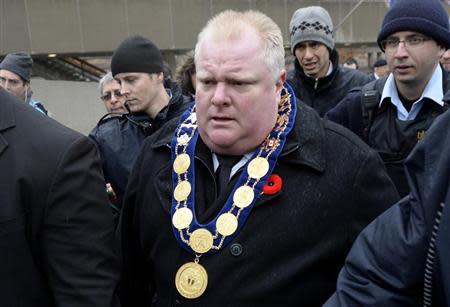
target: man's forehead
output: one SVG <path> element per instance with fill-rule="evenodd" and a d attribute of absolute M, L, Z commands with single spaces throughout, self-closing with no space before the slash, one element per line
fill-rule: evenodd
<path fill-rule="evenodd" d="M 140 77 L 145 75 L 149 75 L 148 73 L 140 72 L 122 72 L 124 73 L 119 73 L 114 76 L 115 81 L 116 80 L 125 78 L 130 77 Z"/>
<path fill-rule="evenodd" d="M 11 71 L 4 69 L 0 69 L 0 76 L 4 77 L 8 77 L 10 79 L 14 79 L 21 80 L 21 77 L 15 73 Z"/>
<path fill-rule="evenodd" d="M 411 36 L 418 35 L 425 35 L 419 32 L 413 31 L 400 31 L 398 32 L 393 33 L 387 37 L 390 38 L 399 38 Z"/>

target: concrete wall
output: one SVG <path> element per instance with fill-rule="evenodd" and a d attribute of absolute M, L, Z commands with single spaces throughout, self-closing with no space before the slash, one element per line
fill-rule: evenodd
<path fill-rule="evenodd" d="M 99 96 L 98 84 L 94 82 L 55 81 L 44 80 L 40 79 L 32 79 L 31 84 L 34 98 L 41 101 L 50 112 L 52 117 L 65 125 L 86 135 L 88 134 L 98 121 L 106 112 L 104 105 Z"/>
<path fill-rule="evenodd" d="M 138 33 L 148 37 L 155 41 L 162 50 L 184 50 L 193 48 L 198 33 L 210 17 L 226 9 L 244 10 L 253 9 L 262 11 L 274 19 L 282 29 L 287 48 L 289 44 L 288 25 L 293 12 L 298 8 L 313 5 L 320 5 L 327 8 L 336 26 L 360 0 L 0 0 L 0 55 L 19 50 L 27 51 L 33 54 L 62 53 L 110 53 L 127 36 Z M 365 0 L 335 33 L 337 43 L 373 43 L 386 10 L 385 0 Z"/>

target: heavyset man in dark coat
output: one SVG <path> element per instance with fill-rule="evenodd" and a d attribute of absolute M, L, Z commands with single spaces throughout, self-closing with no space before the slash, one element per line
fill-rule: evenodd
<path fill-rule="evenodd" d="M 291 88 L 285 83 L 284 54 L 281 30 L 273 21 L 261 13 L 225 11 L 212 19 L 200 33 L 195 52 L 197 75 L 196 106 L 183 114 L 180 120 L 172 120 L 145 141 L 130 178 L 121 219 L 121 235 L 124 268 L 121 288 L 124 306 L 168 306 L 181 303 L 190 306 L 249 306 L 253 305 L 292 306 L 320 306 L 333 291 L 338 270 L 354 238 L 365 225 L 399 198 L 385 171 L 380 158 L 355 136 L 339 126 L 321 119 L 308 105 L 297 103 Z M 219 187 L 217 182 L 224 179 L 225 183 Z"/>
<path fill-rule="evenodd" d="M 294 13 L 290 22 L 291 52 L 296 57 L 295 64 L 295 69 L 288 78 L 289 83 L 293 89 L 295 94 L 300 101 L 312 107 L 322 116 L 344 98 L 348 91 L 355 87 L 361 86 L 369 82 L 369 77 L 365 74 L 357 70 L 339 66 L 339 56 L 335 46 L 333 35 L 333 26 L 332 21 L 328 13 L 324 8 L 316 6 L 300 8 Z"/>
<path fill-rule="evenodd" d="M 450 47 L 450 32 L 448 15 L 439 0 L 424 1 L 420 0 L 399 0 L 394 3 L 385 16 L 377 41 L 380 47 L 385 53 L 391 72 L 390 76 L 371 82 L 362 88 L 349 93 L 341 103 L 327 113 L 327 118 L 343 125 L 359 135 L 373 148 L 379 152 L 385 163 L 387 169 L 401 196 L 406 195 L 409 191 L 403 165 L 405 159 L 419 140 L 423 137 L 435 118 L 449 108 L 450 96 L 450 74 L 439 65 L 439 61 L 446 49 Z"/>
<path fill-rule="evenodd" d="M 114 225 L 105 190 L 100 161 L 96 147 L 89 139 L 65 127 L 44 115 L 0 88 L 0 271 L 0 288 L 1 306 L 41 307 L 61 306 L 100 307 L 118 306 L 118 301 L 113 296 L 119 276 L 118 260 L 113 252 Z"/>

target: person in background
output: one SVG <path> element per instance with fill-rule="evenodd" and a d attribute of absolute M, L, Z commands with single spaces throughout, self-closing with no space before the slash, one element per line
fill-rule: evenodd
<path fill-rule="evenodd" d="M 194 53 L 195 52 L 191 51 L 186 54 L 182 63 L 176 70 L 175 79 L 177 83 L 178 83 L 182 90 L 183 95 L 188 96 L 195 97 L 196 76 L 196 72 L 194 60 Z"/>
<path fill-rule="evenodd" d="M 387 76 L 389 73 L 389 69 L 388 64 L 385 59 L 379 59 L 374 63 L 373 68 L 373 72 L 370 77 L 371 81 L 376 80 L 377 80 L 381 77 Z"/>
<path fill-rule="evenodd" d="M 436 117 L 448 110 L 450 101 L 450 74 L 439 65 L 439 61 L 450 45 L 449 16 L 439 0 L 396 0 L 385 16 L 378 36 L 377 43 L 385 54 L 391 73 L 387 76 L 374 81 L 359 89 L 352 91 L 333 109 L 328 112 L 327 118 L 345 126 L 361 137 L 367 144 L 378 152 L 384 161 L 387 169 L 401 196 L 408 195 L 409 189 L 403 163 L 415 145 L 422 139 Z"/>
<path fill-rule="evenodd" d="M 124 105 L 125 97 L 121 94 L 120 89 L 120 85 L 113 77 L 111 72 L 104 75 L 100 81 L 99 80 L 100 97 L 103 102 L 108 113 L 113 116 L 120 116 L 121 114 L 128 113 Z"/>
<path fill-rule="evenodd" d="M 43 114 L 48 115 L 48 112 L 42 103 L 32 98 L 33 92 L 31 89 L 31 76 L 33 61 L 31 57 L 28 53 L 19 52 L 9 54 L 4 58 L 0 64 L 0 86 L 2 87 L 16 96 L 21 100 L 25 102 Z"/>
<path fill-rule="evenodd" d="M 111 62 L 112 75 L 120 85 L 120 94 L 125 101 L 124 106 L 129 112 L 121 116 L 111 116 L 102 118 L 95 128 L 91 131 L 90 136 L 98 146 L 102 160 L 105 179 L 110 185 L 108 189 L 110 195 L 116 195 L 115 211 L 120 211 L 125 190 L 131 170 L 145 138 L 155 132 L 169 120 L 180 115 L 187 107 L 190 102 L 189 98 L 182 95 L 181 90 L 177 84 L 166 78 L 163 72 L 165 68 L 162 55 L 157 46 L 151 40 L 139 35 L 127 37 L 114 51 Z"/>
<path fill-rule="evenodd" d="M 288 81 L 299 101 L 305 103 L 313 108 L 322 116 L 344 98 L 348 91 L 355 87 L 364 85 L 369 81 L 369 77 L 364 73 L 358 70 L 350 69 L 339 66 L 339 56 L 335 46 L 333 35 L 333 26 L 331 18 L 329 14 L 324 8 L 317 6 L 301 8 L 294 12 L 289 27 L 291 42 L 291 52 L 296 57 L 295 66 L 295 70 L 288 77 Z"/>
<path fill-rule="evenodd" d="M 344 67 L 351 69 L 358 70 L 359 68 L 358 62 L 353 58 L 352 57 L 348 58 L 343 64 L 343 68 Z"/>
<path fill-rule="evenodd" d="M 348 130 L 320 118 L 316 111 L 304 104 L 298 104 L 292 90 L 285 80 L 283 35 L 275 22 L 262 13 L 253 11 L 241 12 L 227 10 L 213 17 L 199 35 L 195 50 L 195 61 L 197 76 L 196 103 L 179 118 L 173 119 L 145 141 L 130 178 L 122 211 L 120 233 L 124 266 L 121 290 L 123 306 L 143 306 L 151 302 L 156 306 L 188 305 L 193 306 L 320 306 L 334 290 L 338 271 L 353 240 L 365 225 L 399 198 L 378 155 Z"/>
<path fill-rule="evenodd" d="M 447 49 L 445 53 L 442 56 L 440 60 L 440 62 L 445 70 L 450 71 L 450 49 Z"/>
<path fill-rule="evenodd" d="M 40 307 L 74 306 L 93 307 L 114 307 L 120 305 L 115 294 L 121 267 L 115 249 L 113 217 L 109 208 L 97 147 L 88 138 L 35 111 L 12 94 L 0 87 L 0 259 L 0 293 L 2 306 Z"/>
<path fill-rule="evenodd" d="M 446 112 L 435 121 L 423 141 L 419 142 L 406 161 L 405 166 L 410 191 L 408 195 L 377 218 L 359 235 L 353 246 L 339 275 L 336 292 L 323 307 L 378 306 L 400 307 L 411 306 L 450 306 L 450 145 L 450 113 Z"/>

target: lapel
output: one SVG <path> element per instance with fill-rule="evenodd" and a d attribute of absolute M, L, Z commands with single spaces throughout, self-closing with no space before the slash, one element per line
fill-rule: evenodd
<path fill-rule="evenodd" d="M 3 135 L 4 131 L 11 128 L 15 126 L 14 99 L 12 95 L 8 93 L 4 89 L 0 87 L 0 155 L 5 151 L 8 146 L 8 143 L 6 139 Z"/>

